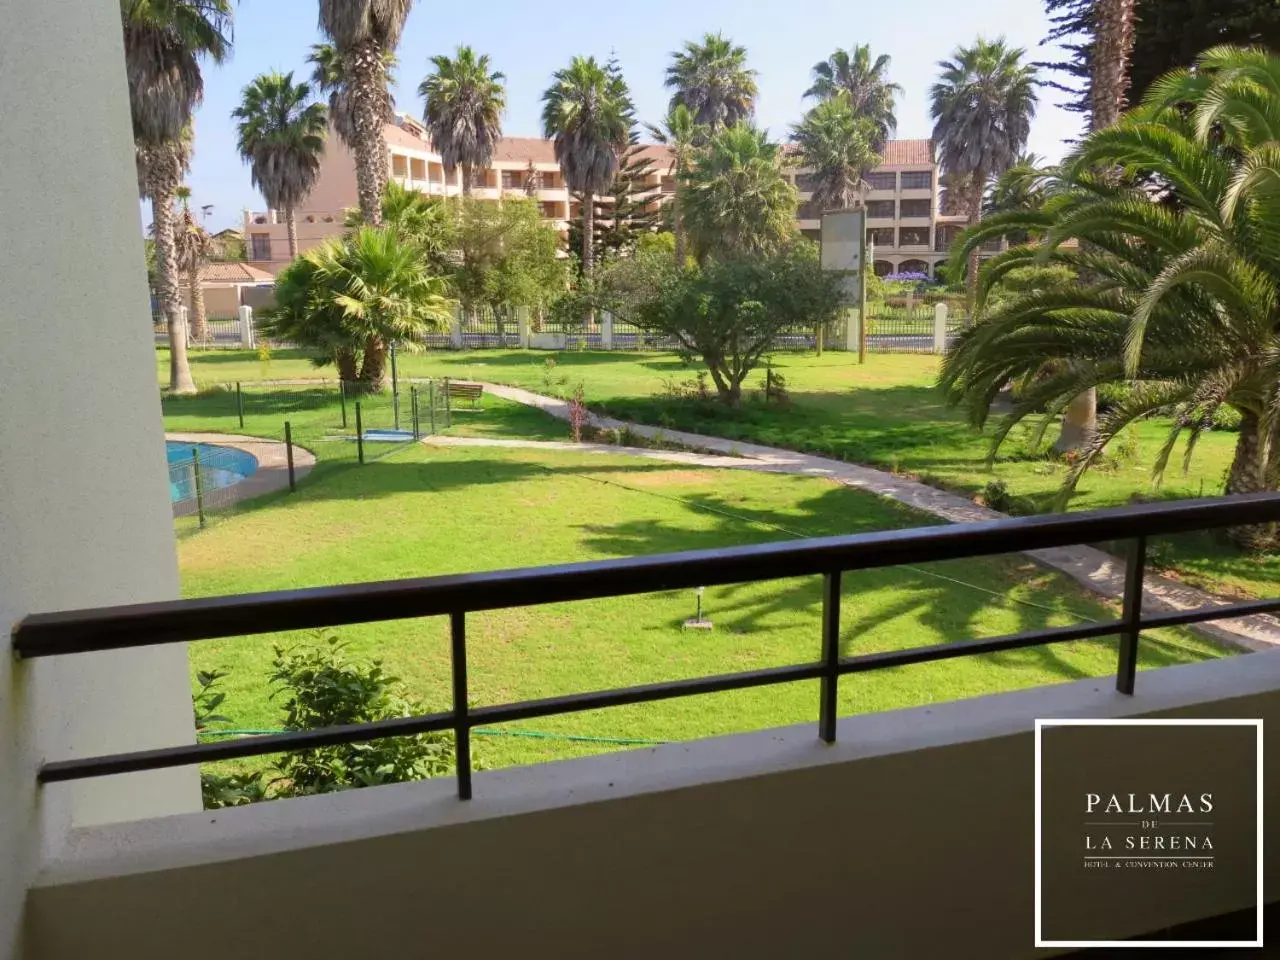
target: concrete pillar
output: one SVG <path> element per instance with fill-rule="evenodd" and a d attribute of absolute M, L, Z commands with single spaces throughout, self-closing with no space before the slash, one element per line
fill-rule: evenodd
<path fill-rule="evenodd" d="M 24 892 L 42 856 L 61 848 L 71 827 L 199 809 L 199 781 L 193 767 L 36 787 L 36 772 L 43 761 L 188 743 L 194 739 L 186 648 L 180 644 L 20 662 L 9 656 L 10 625 L 29 613 L 177 598 L 178 578 L 152 334 L 146 323 L 148 305 L 118 0 L 66 0 L 52 4 L 4 3 L 0 40 L 0 271 L 0 378 L 6 400 L 0 427 L 0 755 L 0 959 L 24 955 L 20 923 Z M 67 156 L 95 158 L 93 177 L 66 177 Z"/>
<path fill-rule="evenodd" d="M 934 315 L 933 350 L 935 354 L 945 354 L 947 343 L 947 330 L 948 308 L 946 302 L 935 303 Z"/>
<path fill-rule="evenodd" d="M 247 305 L 243 305 L 238 308 L 239 327 L 241 346 L 253 349 L 256 345 L 256 341 L 253 317 L 253 308 Z"/>
<path fill-rule="evenodd" d="M 461 314 L 460 311 L 455 311 L 454 317 L 450 327 L 450 343 L 452 349 L 461 350 L 463 346 Z"/>
<path fill-rule="evenodd" d="M 601 318 L 601 345 L 603 349 L 610 350 L 613 348 L 613 317 L 611 313 L 607 311 L 602 311 Z"/>
<path fill-rule="evenodd" d="M 860 344 L 860 332 L 862 319 L 860 310 L 855 307 L 846 308 L 845 342 L 844 349 L 850 352 L 857 352 Z"/>
<path fill-rule="evenodd" d="M 521 349 L 528 349 L 530 344 L 530 309 L 527 307 L 519 307 L 517 311 L 518 337 L 518 344 Z"/>

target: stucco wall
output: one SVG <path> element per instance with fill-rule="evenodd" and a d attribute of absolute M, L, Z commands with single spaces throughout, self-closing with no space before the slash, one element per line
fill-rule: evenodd
<path fill-rule="evenodd" d="M 0 427 L 0 957 L 16 956 L 23 893 L 43 841 L 46 854 L 56 854 L 69 825 L 194 808 L 199 798 L 194 770 L 155 774 L 134 783 L 88 783 L 39 792 L 34 781 L 39 760 L 181 742 L 192 735 L 185 651 L 182 647 L 17 664 L 7 651 L 10 623 L 29 612 L 174 597 L 178 587 L 151 332 L 144 322 L 148 307 L 119 18 L 116 0 L 63 0 L 57 3 L 0 3 L 0 338 L 0 388 L 5 408 Z M 67 156 L 94 156 L 93 177 L 67 177 Z"/>
<path fill-rule="evenodd" d="M 449 781 L 410 784 L 84 832 L 67 860 L 52 867 L 30 901 L 37 960 L 97 955 L 168 959 L 179 942 L 185 959 L 294 955 L 316 960 L 362 956 L 769 957 L 1016 958 L 1047 954 L 1033 949 L 1033 726 L 1035 717 L 1162 715 L 1248 717 L 1280 722 L 1280 654 L 1259 654 L 1142 674 L 1133 699 L 1115 693 L 1109 678 L 842 720 L 837 745 L 821 745 L 811 725 L 475 776 L 475 800 L 459 802 Z M 1121 914 L 1116 936 L 1128 936 L 1250 905 L 1199 901 L 1137 905 Z M 1274 827 L 1280 806 L 1280 758 L 1274 738 L 1267 755 L 1268 889 L 1280 880 Z"/>

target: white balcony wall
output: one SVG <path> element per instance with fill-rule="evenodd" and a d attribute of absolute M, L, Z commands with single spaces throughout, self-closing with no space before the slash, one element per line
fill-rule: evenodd
<path fill-rule="evenodd" d="M 313 960 L 377 956 L 742 957 L 1028 958 L 1053 954 L 1033 947 L 1033 723 L 1037 717 L 1170 715 L 1263 718 L 1268 728 L 1280 721 L 1280 653 L 1270 652 L 1142 673 L 1134 698 L 1116 694 L 1110 677 L 842 720 L 834 746 L 818 742 L 815 724 L 477 775 L 473 801 L 457 801 L 452 780 L 387 787 L 86 831 L 64 861 L 51 865 L 31 896 L 32 960 L 127 956 L 134 960 L 220 960 L 249 943 Z M 1107 921 L 1121 938 L 1246 907 L 1183 885 L 1178 892 L 1119 904 Z M 1270 737 L 1265 761 L 1267 822 L 1280 812 L 1280 740 Z M 1268 825 L 1267 890 L 1280 881 L 1280 850 Z"/>
<path fill-rule="evenodd" d="M 190 742 L 193 735 L 186 654 L 184 646 L 18 663 L 8 653 L 9 628 L 16 619 L 33 612 L 173 598 L 178 584 L 143 258 L 118 5 L 114 0 L 67 0 L 49 4 L 4 4 L 0 34 L 0 294 L 0 390 L 5 400 L 0 425 L 0 637 L 0 816 L 0 957 L 27 956 L 19 926 L 24 892 L 42 856 L 55 856 L 72 826 L 199 808 L 198 781 L 194 769 L 154 773 L 132 783 L 116 778 L 39 790 L 34 779 L 40 761 Z M 66 156 L 94 156 L 94 177 L 66 177 Z"/>

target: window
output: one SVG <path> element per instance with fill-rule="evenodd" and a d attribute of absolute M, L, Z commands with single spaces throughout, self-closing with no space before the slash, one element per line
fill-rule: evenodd
<path fill-rule="evenodd" d="M 813 192 L 815 180 L 815 175 L 811 173 L 801 173 L 796 175 L 795 180 L 796 189 L 801 192 Z"/>
<path fill-rule="evenodd" d="M 522 187 L 522 179 L 520 173 L 516 171 L 505 170 L 501 172 L 501 183 L 502 187 L 507 189 L 518 188 Z"/>
<path fill-rule="evenodd" d="M 797 216 L 801 220 L 807 220 L 820 219 L 823 211 L 821 205 L 811 200 L 800 205 Z"/>
<path fill-rule="evenodd" d="M 872 200 L 867 203 L 867 217 L 874 219 L 893 219 L 895 216 L 895 202 L 891 200 Z"/>
<path fill-rule="evenodd" d="M 912 189 L 929 189 L 933 186 L 932 172 L 925 171 L 923 172 L 902 172 L 901 185 L 903 190 Z"/>
<path fill-rule="evenodd" d="M 866 179 L 872 190 L 894 190 L 896 187 L 896 182 L 897 174 L 893 172 L 874 172 L 867 175 Z M 904 187 L 905 185 L 905 175 L 904 176 Z"/>
<path fill-rule="evenodd" d="M 902 219 L 913 218 L 927 218 L 931 216 L 931 200 L 927 199 L 903 199 L 900 205 L 900 215 Z"/>
<path fill-rule="evenodd" d="M 872 228 L 867 231 L 867 242 L 881 248 L 891 248 L 895 246 L 895 232 L 893 228 Z"/>
<path fill-rule="evenodd" d="M 911 246 L 927 246 L 929 243 L 929 229 L 926 227 L 903 227 L 900 231 L 900 245 L 904 247 Z"/>
<path fill-rule="evenodd" d="M 250 251 L 250 258 L 253 260 L 271 260 L 271 239 L 269 234 L 261 233 L 254 233 L 250 235 L 251 246 Z"/>

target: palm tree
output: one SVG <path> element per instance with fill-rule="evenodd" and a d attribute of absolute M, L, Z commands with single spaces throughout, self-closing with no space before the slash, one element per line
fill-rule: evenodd
<path fill-rule="evenodd" d="M 746 67 L 746 49 L 733 43 L 721 34 L 706 33 L 701 42 L 686 41 L 681 51 L 674 52 L 666 72 L 665 85 L 674 90 L 668 109 L 682 105 L 689 109 L 697 123 L 706 127 L 712 133 L 751 117 L 757 92 L 756 71 Z"/>
<path fill-rule="evenodd" d="M 982 218 L 982 201 L 989 179 L 1005 173 L 1025 147 L 1037 101 L 1035 67 L 1023 62 L 1024 50 L 1007 46 L 1003 38 L 991 42 L 979 37 L 973 46 L 956 49 L 952 59 L 940 62 L 941 76 L 931 89 L 931 115 L 935 122 L 932 135 L 941 165 L 951 173 L 968 176 L 972 193 L 969 203 L 969 225 L 974 227 Z M 972 304 L 976 292 L 979 251 L 974 249 L 969 264 L 969 297 Z"/>
<path fill-rule="evenodd" d="M 175 227 L 175 240 L 180 270 L 185 275 L 191 302 L 190 333 L 192 340 L 203 341 L 207 336 L 206 312 L 200 275 L 201 269 L 208 263 L 211 247 L 211 236 L 196 219 L 190 209 L 191 189 L 184 185 L 175 191 L 182 208 Z"/>
<path fill-rule="evenodd" d="M 812 202 L 822 209 L 842 210 L 860 205 L 866 188 L 865 173 L 879 162 L 880 158 L 874 146 L 878 131 L 873 121 L 855 114 L 847 94 L 843 94 L 824 101 L 807 112 L 800 123 L 792 126 L 792 139 L 799 148 L 799 164 L 811 169 Z"/>
<path fill-rule="evenodd" d="M 321 352 L 318 362 L 336 362 L 342 379 L 358 379 L 376 390 L 386 386 L 386 345 L 392 342 L 412 347 L 423 342 L 427 334 L 445 331 L 452 319 L 452 302 L 446 295 L 446 280 L 425 270 L 419 246 L 405 239 L 394 226 L 375 228 L 361 226 L 348 236 L 331 241 L 302 255 L 277 276 L 276 305 L 264 318 L 264 329 Z"/>
<path fill-rule="evenodd" d="M 501 120 L 506 104 L 504 73 L 490 70 L 489 55 L 477 56 L 470 46 L 459 46 L 454 58 L 439 54 L 430 59 L 436 70 L 421 82 L 417 92 L 425 99 L 424 119 L 427 129 L 448 173 L 461 167 L 463 195 L 469 195 L 472 187 L 472 170 L 488 168 L 495 148 L 502 135 Z"/>
<path fill-rule="evenodd" d="M 628 146 L 631 129 L 632 104 L 625 84 L 618 75 L 610 73 L 592 57 L 574 57 L 569 66 L 554 73 L 552 85 L 542 94 L 544 135 L 554 139 L 554 151 L 569 189 L 582 196 L 582 268 L 585 276 L 593 274 L 594 197 L 608 189 L 618 169 L 621 153 Z"/>
<path fill-rule="evenodd" d="M 683 104 L 678 104 L 669 110 L 662 126 L 645 125 L 655 141 L 668 147 L 671 154 L 670 174 L 678 180 L 688 165 L 696 144 L 703 134 L 689 109 Z M 686 260 L 685 238 L 678 192 L 671 200 L 675 246 L 676 265 L 683 266 Z"/>
<path fill-rule="evenodd" d="M 204 97 L 200 61 L 206 57 L 219 64 L 230 53 L 232 17 L 229 0 L 121 0 L 121 16 L 130 104 L 141 186 L 153 209 L 159 302 L 168 324 L 170 347 L 170 391 L 179 394 L 196 392 L 187 361 L 186 332 L 181 321 L 181 303 L 174 226 L 176 193 L 189 150 L 183 140 L 194 109 Z"/>
<path fill-rule="evenodd" d="M 298 252 L 296 210 L 313 188 L 318 178 L 328 125 L 327 112 L 323 104 L 311 101 L 311 87 L 305 83 L 294 84 L 292 74 L 273 72 L 256 77 L 243 91 L 241 104 L 231 115 L 238 120 L 238 149 L 243 159 L 250 165 L 252 183 L 260 189 L 269 207 L 274 210 L 284 210 L 288 231 L 289 256 L 296 257 Z"/>
<path fill-rule="evenodd" d="M 1126 103 L 1129 59 L 1134 43 L 1135 0 L 1097 0 L 1094 4 L 1094 43 L 1090 90 L 1092 130 L 1104 129 L 1117 121 Z M 1097 390 L 1090 389 L 1081 394 L 1065 411 L 1060 436 L 1054 446 L 1060 452 L 1080 449 L 1088 443 L 1097 426 Z"/>
<path fill-rule="evenodd" d="M 359 207 L 367 224 L 380 224 L 381 201 L 387 174 L 387 151 L 383 129 L 388 104 L 387 54 L 394 52 L 414 0 L 319 0 L 319 24 L 322 31 L 333 43 L 345 82 L 351 121 L 351 144 L 355 159 Z"/>
<path fill-rule="evenodd" d="M 818 62 L 812 69 L 813 83 L 803 96 L 830 100 L 843 93 L 848 95 L 853 114 L 867 118 L 875 125 L 876 133 L 874 145 L 877 150 L 883 149 L 883 144 L 896 128 L 895 99 L 904 92 L 901 86 L 885 79 L 892 59 L 887 55 L 880 55 L 873 62 L 869 45 L 854 45 L 851 50 L 837 49 L 826 60 Z"/>
<path fill-rule="evenodd" d="M 781 248 L 794 232 L 796 193 L 783 172 L 781 146 L 768 140 L 766 133 L 743 123 L 715 133 L 682 174 L 680 198 L 686 231 L 695 256 L 702 262 L 710 256 L 732 257 L 769 254 Z"/>
<path fill-rule="evenodd" d="M 307 61 L 312 65 L 312 84 L 320 95 L 328 97 L 329 119 L 339 137 L 350 149 L 354 150 L 355 132 L 352 102 L 343 61 L 332 44 L 324 43 L 313 45 Z M 384 123 L 394 119 L 395 102 L 389 88 L 394 81 L 394 71 L 398 64 L 394 51 L 383 50 L 384 72 L 388 86 L 384 89 L 385 97 L 381 107 Z M 383 180 L 387 178 L 384 165 Z"/>
<path fill-rule="evenodd" d="M 1275 320 L 1280 304 L 1280 156 L 1274 144 L 1280 137 L 1280 58 L 1262 51 L 1218 48 L 1200 56 L 1195 71 L 1178 71 L 1153 84 L 1146 104 L 1109 128 L 1094 131 L 1062 165 L 1040 210 L 997 214 L 966 234 L 953 263 L 986 239 L 1018 228 L 1043 234 L 1041 243 L 1015 248 L 990 260 L 981 272 L 980 299 L 1013 268 L 1050 262 L 1075 268 L 1081 280 L 1064 288 L 1023 293 L 992 307 L 985 322 L 966 332 L 944 363 L 941 381 L 954 402 L 967 404 L 976 424 L 984 423 L 991 399 L 1008 381 L 1025 384 L 1018 401 L 993 435 L 992 455 L 1017 422 L 1043 411 L 1040 433 L 1083 392 L 1103 384 L 1127 384 L 1131 396 L 1106 413 L 1074 462 L 1063 487 L 1063 502 L 1120 431 L 1152 413 L 1171 416 L 1171 429 L 1154 466 L 1158 480 L 1183 434 L 1187 437 L 1186 458 L 1223 407 L 1233 408 L 1241 423 L 1224 491 L 1229 494 L 1276 489 L 1280 476 L 1280 333 Z M 1252 548 L 1272 543 L 1273 531 L 1250 528 L 1231 532 L 1239 544 Z M 1153 181 L 1163 185 L 1166 202 L 1154 203 L 1148 190 Z M 1098 170 L 1121 172 L 1122 176 L 1098 176 Z"/>
<path fill-rule="evenodd" d="M 453 225 L 450 211 L 440 199 L 426 195 L 419 190 L 407 188 L 394 181 L 389 181 L 385 188 L 382 209 L 383 223 L 397 232 L 403 241 L 416 245 L 427 268 L 437 275 L 445 275 L 457 266 L 451 258 Z M 358 210 L 349 210 L 344 225 L 349 232 L 356 232 L 363 223 Z"/>

